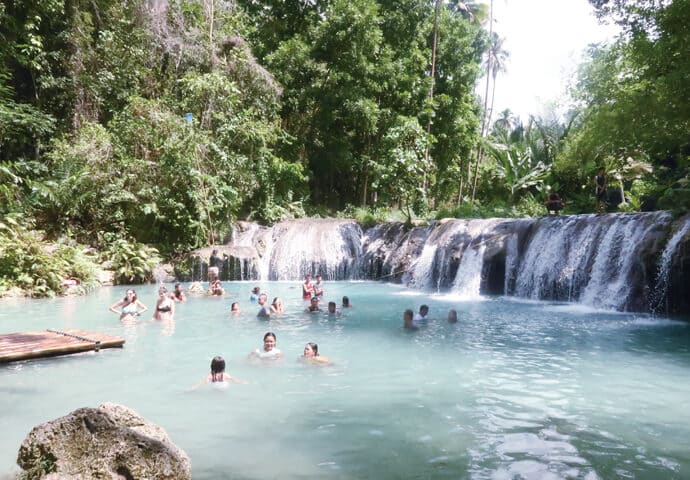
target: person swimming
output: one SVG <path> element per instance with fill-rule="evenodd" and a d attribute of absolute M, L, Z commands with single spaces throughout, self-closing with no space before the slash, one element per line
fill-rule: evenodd
<path fill-rule="evenodd" d="M 257 358 L 263 360 L 276 360 L 282 358 L 283 355 L 281 350 L 276 347 L 277 342 L 276 335 L 272 332 L 267 332 L 263 338 L 263 349 L 257 349 L 249 353 L 249 358 Z"/>
<path fill-rule="evenodd" d="M 270 317 L 272 313 L 272 307 L 267 304 L 267 294 L 261 293 L 259 296 L 258 302 L 260 309 L 257 314 L 258 317 Z"/>
<path fill-rule="evenodd" d="M 448 323 L 457 323 L 458 319 L 457 311 L 454 309 L 450 309 L 448 313 Z"/>
<path fill-rule="evenodd" d="M 251 303 L 257 303 L 259 296 L 261 292 L 260 287 L 256 286 L 252 289 L 251 294 L 249 299 Z"/>
<path fill-rule="evenodd" d="M 187 299 L 185 294 L 180 283 L 175 283 L 173 292 L 170 294 L 170 298 L 175 301 L 178 302 L 184 303 Z"/>
<path fill-rule="evenodd" d="M 348 296 L 343 296 L 342 299 L 342 308 L 352 308 L 352 305 Z"/>
<path fill-rule="evenodd" d="M 284 308 L 282 300 L 278 297 L 275 297 L 271 305 L 271 310 L 273 314 L 281 314 L 284 312 Z"/>
<path fill-rule="evenodd" d="M 232 314 L 236 314 L 240 313 L 240 307 L 239 302 L 233 302 L 231 305 L 231 312 Z"/>
<path fill-rule="evenodd" d="M 414 313 L 411 309 L 407 309 L 404 311 L 403 320 L 403 327 L 408 330 L 418 330 L 419 328 L 414 322 Z"/>
<path fill-rule="evenodd" d="M 313 297 L 312 299 L 311 297 L 310 305 L 305 310 L 306 313 L 311 313 L 322 312 L 322 310 L 319 306 L 319 298 L 317 297 Z"/>
<path fill-rule="evenodd" d="M 211 362 L 211 372 L 203 380 L 193 387 L 193 389 L 198 387 L 207 383 L 224 384 L 230 382 L 234 383 L 247 384 L 248 382 L 233 377 L 225 372 L 226 364 L 225 360 L 220 356 L 215 356 Z"/>
<path fill-rule="evenodd" d="M 120 315 L 120 320 L 124 322 L 130 322 L 135 320 L 135 317 L 139 316 L 143 313 L 148 310 L 144 304 L 138 300 L 134 289 L 128 289 L 124 298 L 113 304 L 109 309 L 109 311 Z M 121 311 L 117 309 L 121 307 Z"/>
<path fill-rule="evenodd" d="M 427 326 L 428 324 L 428 317 L 429 307 L 426 305 L 420 305 L 419 313 L 415 315 L 413 319 L 413 323 L 418 327 Z"/>
<path fill-rule="evenodd" d="M 306 363 L 317 364 L 327 364 L 331 363 L 329 358 L 325 356 L 319 355 L 318 349 L 318 345 L 312 342 L 308 342 L 304 347 L 303 356 L 299 358 Z"/>
<path fill-rule="evenodd" d="M 327 313 L 330 315 L 340 316 L 341 312 L 336 308 L 336 303 L 332 301 L 331 300 L 328 304 L 328 309 Z"/>

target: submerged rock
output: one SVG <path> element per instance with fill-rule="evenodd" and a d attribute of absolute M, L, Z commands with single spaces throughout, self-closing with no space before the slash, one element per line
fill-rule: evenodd
<path fill-rule="evenodd" d="M 131 409 L 121 405 L 106 403 L 97 408 L 80 408 L 65 416 L 34 427 L 23 441 L 18 454 L 17 463 L 24 471 L 19 478 L 34 479 L 163 479 L 178 480 L 191 479 L 191 463 L 186 453 L 176 446 L 161 427 L 146 420 Z"/>

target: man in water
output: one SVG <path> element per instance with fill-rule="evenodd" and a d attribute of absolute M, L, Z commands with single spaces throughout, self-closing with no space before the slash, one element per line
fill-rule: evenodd
<path fill-rule="evenodd" d="M 323 296 L 324 292 L 322 280 L 322 276 L 318 273 L 315 277 L 316 281 L 313 286 L 313 291 L 314 296 L 320 297 Z"/>
<path fill-rule="evenodd" d="M 428 325 L 428 317 L 429 307 L 426 305 L 421 305 L 418 314 L 416 314 L 413 320 L 413 324 L 418 327 L 420 327 Z"/>
<path fill-rule="evenodd" d="M 337 316 L 341 315 L 341 313 L 336 307 L 336 303 L 332 301 L 331 300 L 328 304 L 328 314 Z"/>
<path fill-rule="evenodd" d="M 305 310 L 306 313 L 310 313 L 321 312 L 322 310 L 319 306 L 319 298 L 317 297 L 313 297 L 310 302 L 310 306 Z"/>
<path fill-rule="evenodd" d="M 261 308 L 260 309 L 257 315 L 259 317 L 270 317 L 271 311 L 270 305 L 267 305 L 267 293 L 261 293 L 258 298 L 258 303 Z"/>

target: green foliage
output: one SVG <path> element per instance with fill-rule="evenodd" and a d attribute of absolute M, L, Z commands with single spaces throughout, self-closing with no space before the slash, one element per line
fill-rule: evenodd
<path fill-rule="evenodd" d="M 519 192 L 534 189 L 541 191 L 549 171 L 549 167 L 540 161 L 534 161 L 532 155 L 532 149 L 518 144 L 505 144 L 486 142 L 484 147 L 494 161 L 494 176 L 510 194 L 511 202 Z"/>
<path fill-rule="evenodd" d="M 690 40 L 687 24 L 690 19 L 690 2 L 683 0 L 668 2 L 653 2 L 626 0 L 611 2 L 591 0 L 601 15 L 615 19 L 624 31 L 613 45 L 591 49 L 590 60 L 583 66 L 574 92 L 582 111 L 577 133 L 570 138 L 559 168 L 575 173 L 581 172 L 578 179 L 581 183 L 595 171 L 597 165 L 613 160 L 614 165 L 606 167 L 618 168 L 631 157 L 635 161 L 649 162 L 654 168 L 648 179 L 657 185 L 656 191 L 665 205 L 684 204 L 682 189 L 677 182 L 689 175 L 690 140 L 687 133 L 690 128 L 690 98 L 687 79 L 690 74 L 690 59 L 686 53 Z M 675 191 L 678 195 L 678 202 L 672 201 Z"/>
<path fill-rule="evenodd" d="M 86 291 L 95 287 L 97 266 L 93 257 L 85 252 L 84 248 L 60 243 L 56 244 L 46 242 L 41 232 L 29 229 L 20 223 L 21 218 L 7 215 L 0 220 L 0 295 L 16 286 L 31 297 L 51 297 L 64 291 L 63 281 L 69 278 L 78 280 L 82 290 Z"/>
<path fill-rule="evenodd" d="M 115 284 L 138 284 L 153 281 L 153 270 L 161 261 L 158 250 L 140 243 L 120 238 L 118 238 L 107 243 L 101 254 L 102 260 L 115 272 Z"/>
<path fill-rule="evenodd" d="M 337 214 L 338 217 L 347 218 L 351 218 L 361 225 L 364 229 L 372 227 L 378 224 L 393 221 L 395 221 L 393 214 L 390 210 L 382 208 L 365 208 L 352 205 L 348 205 L 345 209 Z"/>

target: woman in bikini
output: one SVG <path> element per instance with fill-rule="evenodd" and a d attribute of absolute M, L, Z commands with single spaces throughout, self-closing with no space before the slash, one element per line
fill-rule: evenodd
<path fill-rule="evenodd" d="M 159 289 L 159 298 L 157 301 L 153 318 L 155 320 L 166 321 L 173 320 L 175 309 L 175 303 L 168 294 L 166 287 L 162 286 Z"/>
<path fill-rule="evenodd" d="M 147 307 L 137 299 L 136 291 L 132 289 L 128 289 L 124 298 L 113 304 L 108 310 L 119 315 L 122 322 L 132 322 L 136 320 L 136 317 L 147 311 Z"/>

